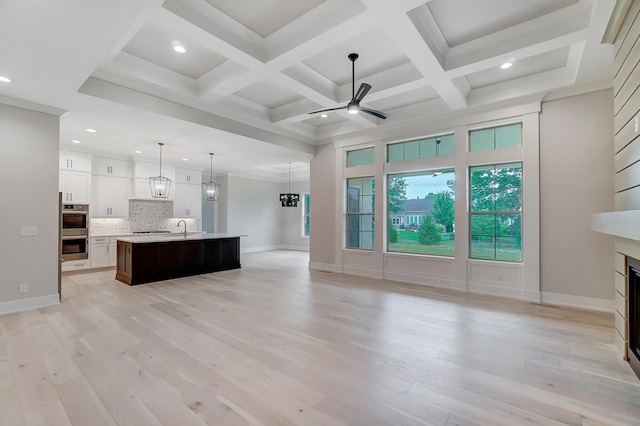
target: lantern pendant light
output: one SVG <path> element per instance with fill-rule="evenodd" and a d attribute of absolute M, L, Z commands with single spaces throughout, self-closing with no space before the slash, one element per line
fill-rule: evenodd
<path fill-rule="evenodd" d="M 151 194 L 153 198 L 168 198 L 171 185 L 171 180 L 167 178 L 162 176 L 162 148 L 165 143 L 157 143 L 160 147 L 160 155 L 159 172 L 159 176 L 149 178 L 150 186 L 151 190 Z"/>
<path fill-rule="evenodd" d="M 212 167 L 212 163 L 213 153 L 209 153 L 211 158 L 210 181 L 202 184 L 202 188 L 203 200 L 208 201 L 217 201 L 219 196 L 221 186 L 218 184 L 213 182 L 212 175 L 213 174 Z"/>
<path fill-rule="evenodd" d="M 301 196 L 297 193 L 291 193 L 290 186 L 290 179 L 291 163 L 289 163 L 289 186 L 288 193 L 280 193 L 279 198 L 282 207 L 297 207 L 298 202 Z"/>

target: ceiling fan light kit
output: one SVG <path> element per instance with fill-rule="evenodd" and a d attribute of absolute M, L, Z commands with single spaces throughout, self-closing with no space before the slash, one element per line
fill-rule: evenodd
<path fill-rule="evenodd" d="M 360 103 L 364 97 L 372 87 L 366 83 L 362 83 L 356 94 L 355 89 L 355 62 L 359 56 L 357 53 L 352 53 L 347 56 L 352 63 L 352 98 L 346 106 L 326 109 L 311 112 L 308 114 L 313 114 L 322 113 L 324 117 L 326 112 L 346 109 L 349 114 L 356 114 L 361 111 L 383 120 L 388 118 L 388 114 L 383 112 L 361 106 Z"/>

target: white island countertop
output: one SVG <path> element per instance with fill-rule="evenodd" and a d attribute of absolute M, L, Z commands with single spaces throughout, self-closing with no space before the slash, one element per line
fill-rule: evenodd
<path fill-rule="evenodd" d="M 129 236 L 117 237 L 117 240 L 130 243 L 148 243 L 167 242 L 191 240 L 199 240 L 218 239 L 233 238 L 246 237 L 246 234 L 209 233 L 187 233 L 186 237 L 183 233 L 171 233 L 169 234 L 146 234 L 142 236 Z"/>

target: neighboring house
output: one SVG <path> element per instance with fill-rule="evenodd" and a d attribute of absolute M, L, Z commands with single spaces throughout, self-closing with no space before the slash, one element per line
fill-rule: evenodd
<path fill-rule="evenodd" d="M 395 213 L 390 213 L 390 218 L 393 226 L 397 229 L 418 229 L 422 221 L 422 217 L 431 213 L 434 203 L 434 198 L 425 198 L 423 199 L 415 199 L 405 200 L 402 206 L 402 210 Z"/>

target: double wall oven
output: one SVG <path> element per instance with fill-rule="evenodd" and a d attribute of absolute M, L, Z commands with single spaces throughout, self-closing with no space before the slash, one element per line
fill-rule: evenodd
<path fill-rule="evenodd" d="M 89 218 L 89 204 L 62 204 L 61 215 L 61 259 L 65 261 L 75 260 L 88 259 Z"/>

